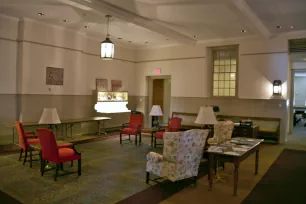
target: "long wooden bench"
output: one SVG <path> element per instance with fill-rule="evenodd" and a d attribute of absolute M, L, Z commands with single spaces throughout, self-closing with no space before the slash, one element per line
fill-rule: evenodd
<path fill-rule="evenodd" d="M 262 117 L 237 116 L 229 115 L 217 115 L 217 119 L 220 120 L 231 120 L 235 122 L 239 122 L 241 120 L 252 120 L 254 124 L 259 125 L 259 138 L 267 139 L 275 141 L 277 143 L 279 143 L 280 133 L 280 124 L 281 120 L 280 118 Z M 186 130 L 195 128 L 199 128 L 203 125 L 195 124 L 194 122 L 197 116 L 197 113 L 174 112 L 172 112 L 172 113 L 172 117 L 178 117 L 182 118 L 182 130 Z"/>

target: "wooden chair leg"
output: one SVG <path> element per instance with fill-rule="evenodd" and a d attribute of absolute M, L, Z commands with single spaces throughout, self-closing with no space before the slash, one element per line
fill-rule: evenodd
<path fill-rule="evenodd" d="M 154 141 L 154 148 L 156 148 L 156 142 L 157 138 L 155 136 Z"/>
<path fill-rule="evenodd" d="M 41 160 L 41 176 L 43 176 L 45 167 L 45 160 Z"/>
<path fill-rule="evenodd" d="M 23 149 L 21 147 L 19 160 L 20 161 L 22 157 Z"/>
<path fill-rule="evenodd" d="M 32 168 L 32 149 L 30 149 L 30 168 Z"/>
<path fill-rule="evenodd" d="M 78 162 L 78 175 L 81 176 L 81 159 L 79 159 Z"/>
<path fill-rule="evenodd" d="M 140 132 L 139 137 L 139 145 L 141 145 L 142 140 L 141 136 L 142 136 Z"/>
<path fill-rule="evenodd" d="M 63 163 L 60 164 L 60 169 L 63 170 Z"/>
<path fill-rule="evenodd" d="M 73 159 L 71 162 L 71 167 L 73 167 Z"/>
<path fill-rule="evenodd" d="M 131 140 L 130 133 L 129 135 L 129 140 Z"/>
<path fill-rule="evenodd" d="M 54 177 L 54 181 L 58 180 L 57 179 L 59 169 L 60 165 L 58 164 L 56 164 L 56 172 Z"/>
<path fill-rule="evenodd" d="M 146 184 L 149 184 L 150 173 L 148 172 L 146 172 Z"/>
<path fill-rule="evenodd" d="M 135 134 L 135 145 L 137 145 L 137 134 Z"/>
<path fill-rule="evenodd" d="M 120 133 L 120 144 L 122 144 L 122 133 Z"/>
<path fill-rule="evenodd" d="M 27 155 L 27 150 L 25 150 L 25 153 L 23 165 L 26 163 Z"/>

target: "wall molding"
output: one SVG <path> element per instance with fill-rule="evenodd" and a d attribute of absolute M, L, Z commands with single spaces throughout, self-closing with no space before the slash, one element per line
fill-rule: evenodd
<path fill-rule="evenodd" d="M 81 54 L 93 56 L 101 58 L 100 57 L 100 55 L 98 54 L 86 52 L 82 50 L 78 49 L 65 47 L 56 45 L 53 45 L 45 43 L 38 42 L 25 40 L 16 39 L 12 39 L 8 38 L 0 37 L 0 40 L 10 41 L 11 42 L 22 43 L 26 43 L 39 45 L 49 47 L 62 49 L 76 52 L 80 52 Z M 135 63 L 135 61 L 120 58 L 116 58 L 115 56 L 114 60 L 123 61 L 133 63 Z"/>
<path fill-rule="evenodd" d="M 100 55 L 98 54 L 87 52 L 84 51 L 79 49 L 65 47 L 56 45 L 52 45 L 45 43 L 38 42 L 25 40 L 16 39 L 12 39 L 3 37 L 0 37 L 0 40 L 4 40 L 12 42 L 23 43 L 28 43 L 33 44 L 50 47 L 62 49 L 72 51 L 79 52 L 85 55 L 88 55 L 98 57 L 100 58 Z M 186 57 L 172 58 L 162 59 L 144 60 L 140 61 L 134 60 L 129 60 L 121 58 L 116 58 L 115 56 L 114 60 L 122 61 L 127 62 L 139 64 L 138 63 L 160 62 L 169 61 L 190 60 L 199 59 L 204 59 L 207 57 L 205 56 L 200 56 L 198 57 Z M 246 53 L 240 54 L 240 56 L 244 56 L 261 55 L 281 54 L 287 54 L 290 52 L 286 51 L 283 51 L 279 52 L 273 52 L 253 53 Z"/>
<path fill-rule="evenodd" d="M 166 61 L 170 61 L 185 60 L 200 59 L 204 59 L 207 57 L 203 56 L 199 56 L 201 57 L 189 57 L 173 58 L 163 59 L 149 60 L 139 61 L 135 61 L 135 63 L 144 63 L 151 62 Z"/>
<path fill-rule="evenodd" d="M 263 55 L 278 54 L 288 54 L 288 51 L 282 51 L 280 52 L 271 52 L 257 53 L 250 53 L 240 54 L 240 56 L 256 55 Z"/>

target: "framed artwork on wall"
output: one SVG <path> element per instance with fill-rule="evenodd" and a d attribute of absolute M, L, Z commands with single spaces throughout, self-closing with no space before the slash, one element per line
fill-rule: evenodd
<path fill-rule="evenodd" d="M 111 80 L 112 90 L 113 92 L 117 91 L 121 91 L 122 85 L 122 81 L 120 80 Z"/>
<path fill-rule="evenodd" d="M 47 67 L 46 70 L 46 84 L 49 85 L 63 85 L 64 75 L 64 69 L 62 68 Z"/>
<path fill-rule="evenodd" d="M 108 91 L 108 86 L 107 79 L 96 79 L 96 89 L 98 92 L 101 91 Z"/>

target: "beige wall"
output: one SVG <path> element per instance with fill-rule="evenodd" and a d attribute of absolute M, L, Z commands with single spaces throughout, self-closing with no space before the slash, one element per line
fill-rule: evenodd
<path fill-rule="evenodd" d="M 171 107 L 172 111 L 192 112 L 197 113 L 201 105 L 219 105 L 224 114 L 247 116 L 272 117 L 278 117 L 282 119 L 281 136 L 281 142 L 285 142 L 287 130 L 287 108 L 286 104 L 287 94 L 288 64 L 287 41 L 286 37 L 278 37 L 268 40 L 264 40 L 254 37 L 241 39 L 232 39 L 221 41 L 213 41 L 205 42 L 192 46 L 186 46 L 182 45 L 148 50 L 138 50 L 136 54 L 137 86 L 136 94 L 142 98 L 148 95 L 147 87 L 142 85 L 146 83 L 146 76 L 157 76 L 154 72 L 155 68 L 161 68 L 161 75 L 171 75 Z M 220 99 L 211 97 L 211 89 L 212 71 L 209 65 L 210 58 L 207 51 L 210 46 L 239 45 L 238 94 L 237 99 Z M 272 98 L 272 82 L 277 79 L 283 80 L 283 99 L 278 99 Z M 145 102 L 141 102 L 142 111 L 147 113 L 150 108 Z"/>
<path fill-rule="evenodd" d="M 21 20 L 9 17 L 0 16 L 0 86 L 1 110 L 0 119 L 0 144 L 4 142 L 11 141 L 11 130 L 3 125 L 4 122 L 12 122 L 17 119 L 21 112 L 23 116 L 23 121 L 38 121 L 43 108 L 50 107 L 57 107 L 60 117 L 64 119 L 82 118 L 99 115 L 94 111 L 96 78 L 103 78 L 108 79 L 108 87 L 111 91 L 111 79 L 122 80 L 123 89 L 129 93 L 130 108 L 134 110 L 136 106 L 133 102 L 133 94 L 135 94 L 135 51 L 124 47 L 116 46 L 115 60 L 111 61 L 104 61 L 100 59 L 100 40 L 91 38 L 81 33 L 27 19 Z M 46 67 L 51 67 L 64 68 L 64 86 L 51 86 L 45 84 L 46 76 Z M 109 114 L 114 119 L 105 124 L 109 127 L 119 126 L 128 120 L 128 114 Z M 89 132 L 91 125 L 80 125 L 81 132 Z"/>

